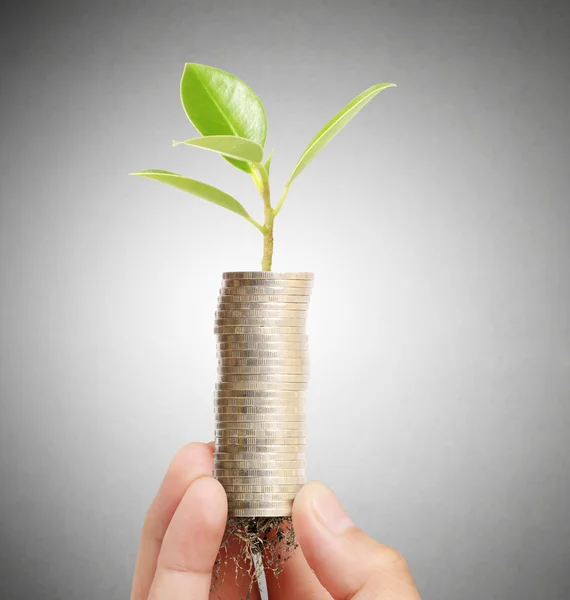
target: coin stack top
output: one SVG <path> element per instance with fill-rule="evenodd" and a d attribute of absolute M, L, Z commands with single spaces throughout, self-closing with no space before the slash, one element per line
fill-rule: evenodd
<path fill-rule="evenodd" d="M 223 484 L 228 497 L 228 515 L 236 517 L 290 516 L 295 495 L 305 481 L 305 392 L 309 379 L 308 356 L 308 340 L 305 329 L 313 278 L 312 272 L 259 272 L 227 272 L 223 274 L 214 327 L 217 336 L 218 376 L 214 398 L 215 432 L 214 476 Z"/>

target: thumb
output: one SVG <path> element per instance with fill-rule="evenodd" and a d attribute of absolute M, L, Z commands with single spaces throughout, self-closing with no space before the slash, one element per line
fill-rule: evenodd
<path fill-rule="evenodd" d="M 299 492 L 294 502 L 292 516 L 296 536 L 306 559 L 321 583 L 336 600 L 359 597 L 366 598 L 409 600 L 421 600 L 405 560 L 399 552 L 374 540 L 356 527 L 330 488 L 318 481 L 308 482 Z"/>

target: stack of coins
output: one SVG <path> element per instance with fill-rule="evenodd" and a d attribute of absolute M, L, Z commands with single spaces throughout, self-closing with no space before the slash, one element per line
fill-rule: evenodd
<path fill-rule="evenodd" d="M 295 495 L 305 481 L 305 392 L 308 382 L 308 339 L 305 328 L 313 277 L 310 273 L 230 272 L 223 275 L 215 324 L 218 354 L 218 380 L 214 399 L 216 423 L 215 438 L 214 475 L 223 485 L 227 493 L 229 517 L 289 516 Z"/>

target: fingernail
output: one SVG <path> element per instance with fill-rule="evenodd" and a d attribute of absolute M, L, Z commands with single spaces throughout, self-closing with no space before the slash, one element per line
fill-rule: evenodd
<path fill-rule="evenodd" d="M 332 490 L 320 482 L 313 494 L 312 502 L 314 511 L 319 521 L 330 531 L 334 533 L 342 533 L 354 524 L 347 513 L 338 500 Z"/>

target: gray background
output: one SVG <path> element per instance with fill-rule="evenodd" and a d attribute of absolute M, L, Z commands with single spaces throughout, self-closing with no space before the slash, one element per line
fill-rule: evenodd
<path fill-rule="evenodd" d="M 309 325 L 312 365 L 308 412 L 308 476 L 329 482 L 362 528 L 406 554 L 425 600 L 560 599 L 570 598 L 570 329 L 570 67 L 570 7 L 562 1 L 245 1 L 81 2 L 7 3 L 1 25 L 0 394 L 0 597 L 5 599 L 113 600 L 128 597 L 141 520 L 171 457 L 184 442 L 212 439 L 212 395 L 216 372 L 213 314 L 222 270 L 259 268 L 261 235 L 238 216 L 153 182 L 127 177 L 129 171 L 160 167 L 200 178 L 235 194 L 257 218 L 262 214 L 251 180 L 216 156 L 196 149 L 171 147 L 171 140 L 194 135 L 179 103 L 178 84 L 184 62 L 203 62 L 233 72 L 252 85 L 266 106 L 269 122 L 268 148 L 276 147 L 272 176 L 277 193 L 312 134 L 352 96 L 380 80 L 399 84 L 376 98 L 297 180 L 276 225 L 275 270 L 312 270 L 317 274 Z"/>

